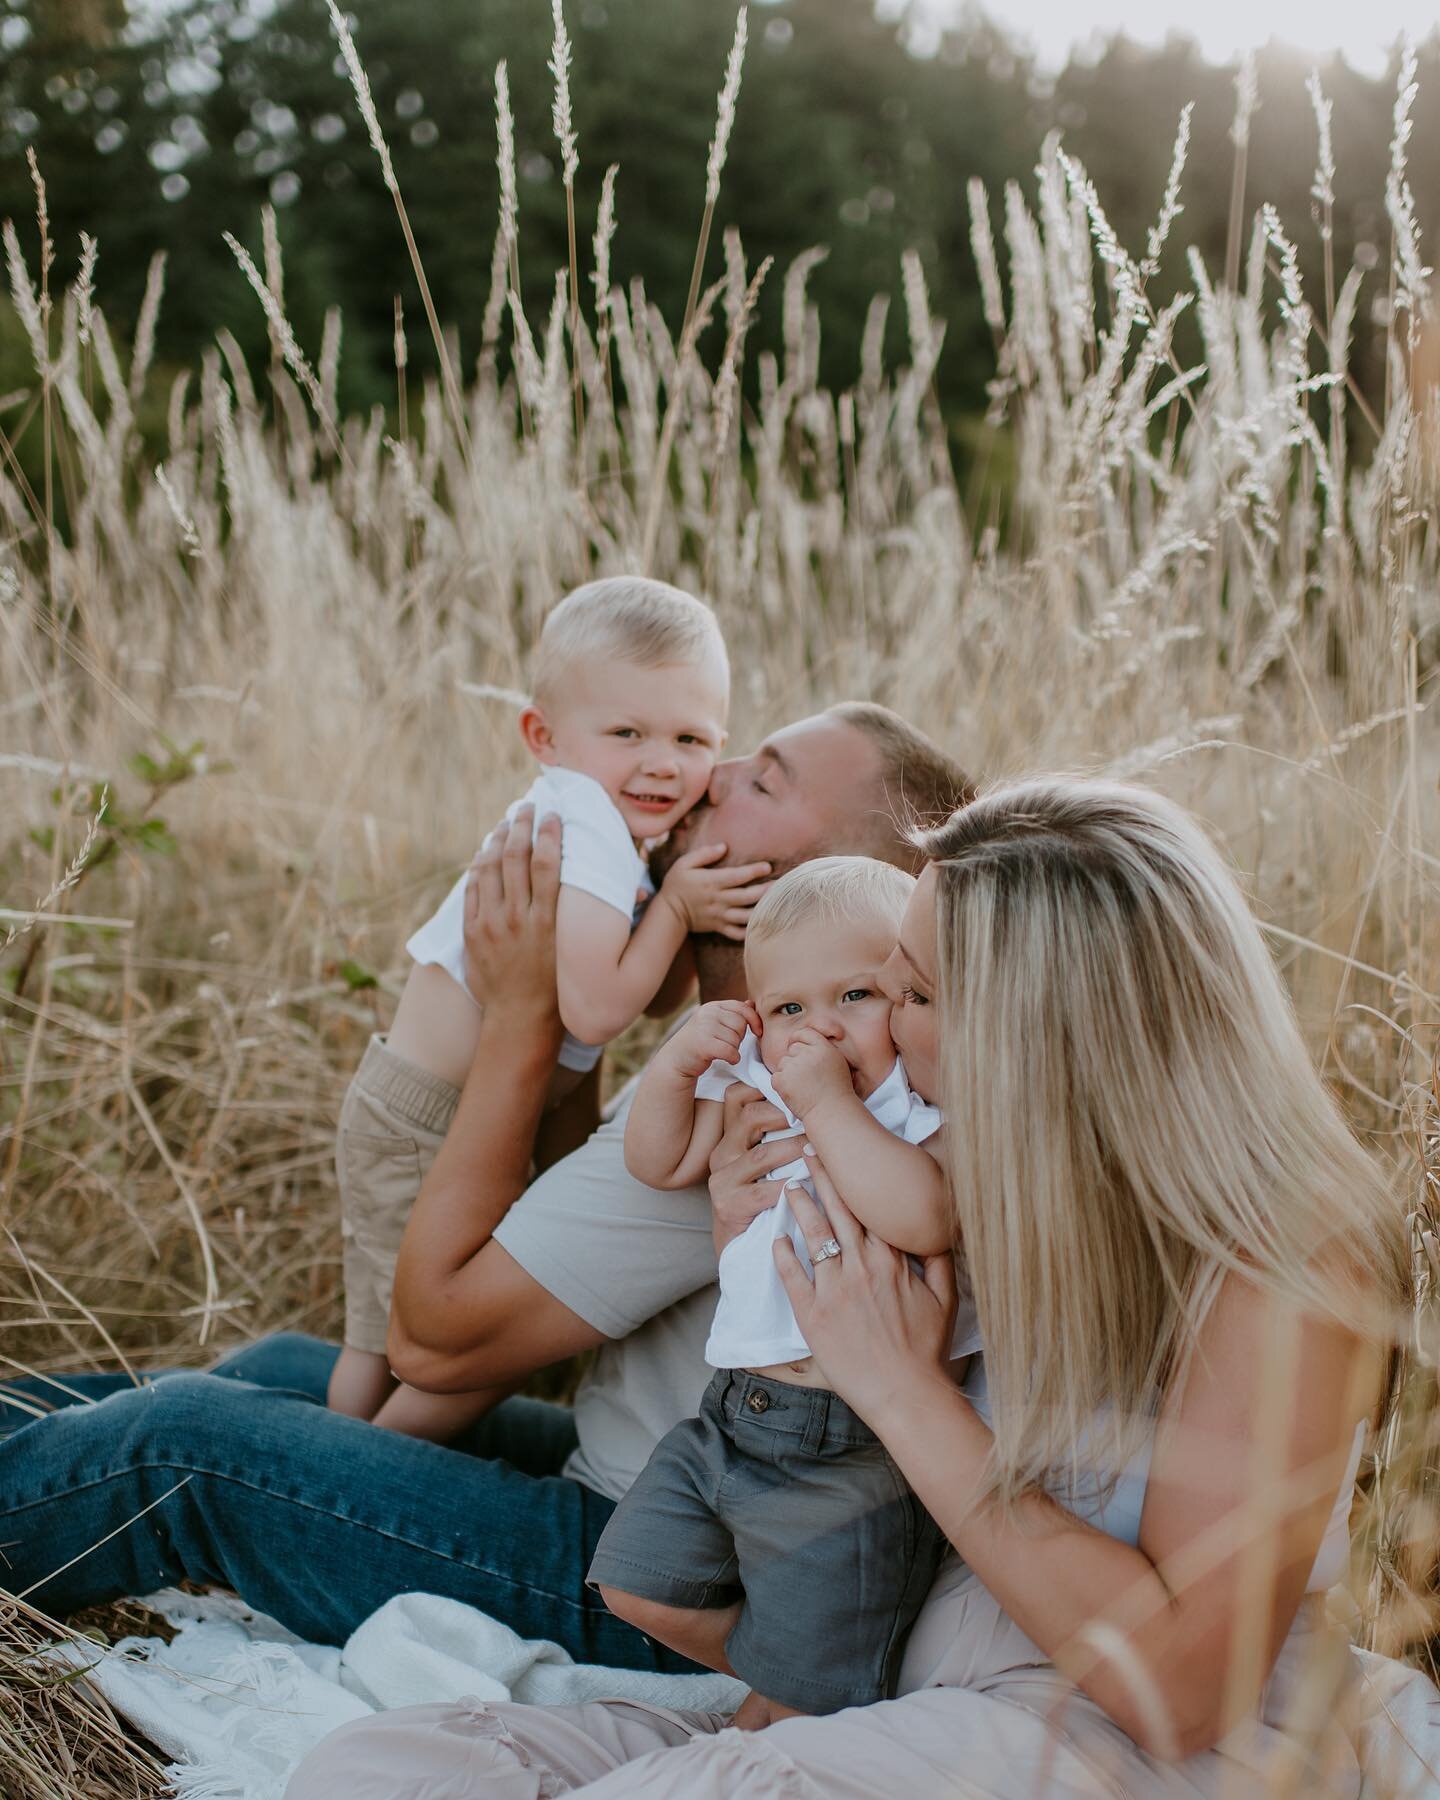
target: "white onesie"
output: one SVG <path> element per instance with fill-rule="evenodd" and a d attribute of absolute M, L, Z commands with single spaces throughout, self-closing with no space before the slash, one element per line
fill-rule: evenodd
<path fill-rule="evenodd" d="M 706 1361 L 714 1368 L 758 1368 L 796 1360 L 810 1355 L 775 1265 L 772 1244 L 788 1234 L 807 1273 L 813 1271 L 808 1250 L 785 1191 L 774 1206 L 755 1217 L 745 1231 L 727 1244 L 719 1257 L 720 1297 L 705 1350 Z M 863 1104 L 879 1123 L 909 1144 L 921 1144 L 942 1126 L 943 1113 L 911 1091 L 898 1056 L 889 1074 Z M 761 1057 L 755 1033 L 747 1031 L 741 1043 L 737 1065 L 715 1060 L 696 1083 L 696 1100 L 721 1100 L 729 1086 L 738 1081 L 756 1089 L 787 1118 L 788 1128 L 767 1133 L 765 1141 L 787 1136 L 803 1136 L 803 1127 L 781 1098 Z M 962 1300 L 952 1340 L 951 1358 L 968 1355 L 981 1347 L 973 1305 Z M 815 1193 L 802 1156 L 778 1168 L 771 1179 L 801 1178 L 813 1198 Z"/>
<path fill-rule="evenodd" d="M 536 829 L 545 816 L 558 815 L 562 824 L 561 884 L 589 893 L 622 913 L 633 926 L 642 908 L 636 902 L 637 891 L 648 897 L 655 891 L 645 860 L 636 849 L 622 814 L 602 785 L 589 775 L 557 767 L 544 768 L 525 794 L 507 810 L 507 820 L 525 803 L 534 806 Z M 463 873 L 434 915 L 411 936 L 405 947 L 415 962 L 443 967 L 467 994 L 463 939 L 464 893 L 467 876 Z M 597 1063 L 604 1047 L 584 1044 L 567 1033 L 558 1058 L 562 1067 L 585 1072 Z"/>

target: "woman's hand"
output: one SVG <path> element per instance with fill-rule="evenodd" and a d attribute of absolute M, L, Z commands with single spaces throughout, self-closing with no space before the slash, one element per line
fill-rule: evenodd
<path fill-rule="evenodd" d="M 776 1204 L 783 1184 L 770 1178 L 774 1170 L 794 1160 L 798 1140 L 794 1136 L 762 1143 L 766 1132 L 786 1129 L 788 1122 L 783 1113 L 747 1084 L 734 1082 L 724 1096 L 722 1136 L 710 1158 L 709 1189 L 714 1217 L 717 1252 L 746 1229 L 754 1218 Z"/>
<path fill-rule="evenodd" d="M 532 807 L 521 807 L 512 821 L 503 821 L 490 835 L 470 866 L 464 900 L 464 935 L 466 978 L 472 994 L 492 1016 L 497 1014 L 560 1026 L 555 963 L 555 925 L 560 873 L 561 829 L 559 818 L 548 816 L 534 830 Z"/>
<path fill-rule="evenodd" d="M 828 1383 L 879 1433 L 893 1396 L 913 1397 L 916 1386 L 935 1379 L 951 1385 L 946 1368 L 957 1303 L 954 1263 L 949 1251 L 925 1258 L 923 1276 L 915 1273 L 908 1257 L 865 1229 L 845 1205 L 816 1155 L 805 1158 L 825 1213 L 797 1183 L 787 1193 L 813 1262 L 824 1241 L 833 1237 L 841 1251 L 816 1263 L 813 1280 L 807 1276 L 788 1236 L 778 1237 L 774 1247 L 777 1265 L 801 1331 Z"/>

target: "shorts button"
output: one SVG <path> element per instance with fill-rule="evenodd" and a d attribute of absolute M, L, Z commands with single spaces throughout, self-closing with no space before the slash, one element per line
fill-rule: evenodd
<path fill-rule="evenodd" d="M 752 1390 L 747 1399 L 746 1404 L 755 1414 L 762 1414 L 767 1411 L 770 1404 L 770 1397 L 763 1390 Z"/>

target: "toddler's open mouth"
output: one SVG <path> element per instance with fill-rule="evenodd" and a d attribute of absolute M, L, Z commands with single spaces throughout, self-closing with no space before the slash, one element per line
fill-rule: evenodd
<path fill-rule="evenodd" d="M 673 809 L 677 803 L 679 797 L 652 793 L 638 793 L 626 791 L 624 796 L 631 805 L 642 811 L 659 815 Z"/>

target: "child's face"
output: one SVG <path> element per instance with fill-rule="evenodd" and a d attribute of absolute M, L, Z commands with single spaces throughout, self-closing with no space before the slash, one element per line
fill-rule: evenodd
<path fill-rule="evenodd" d="M 531 706 L 521 720 L 527 744 L 540 762 L 588 774 L 607 790 L 636 841 L 662 836 L 703 798 L 725 739 L 728 690 L 722 675 L 703 667 L 678 664 L 644 667 L 614 659 L 598 660 L 568 672 L 560 689 L 545 708 Z"/>
<path fill-rule="evenodd" d="M 897 1056 L 889 1027 L 891 1003 L 878 984 L 878 973 L 894 946 L 895 930 L 872 921 L 822 926 L 808 924 L 747 947 L 746 963 L 751 999 L 762 1019 L 761 1058 L 772 1070 L 802 1026 L 826 1036 L 848 1060 L 856 1095 L 866 1099 L 888 1076 Z"/>

